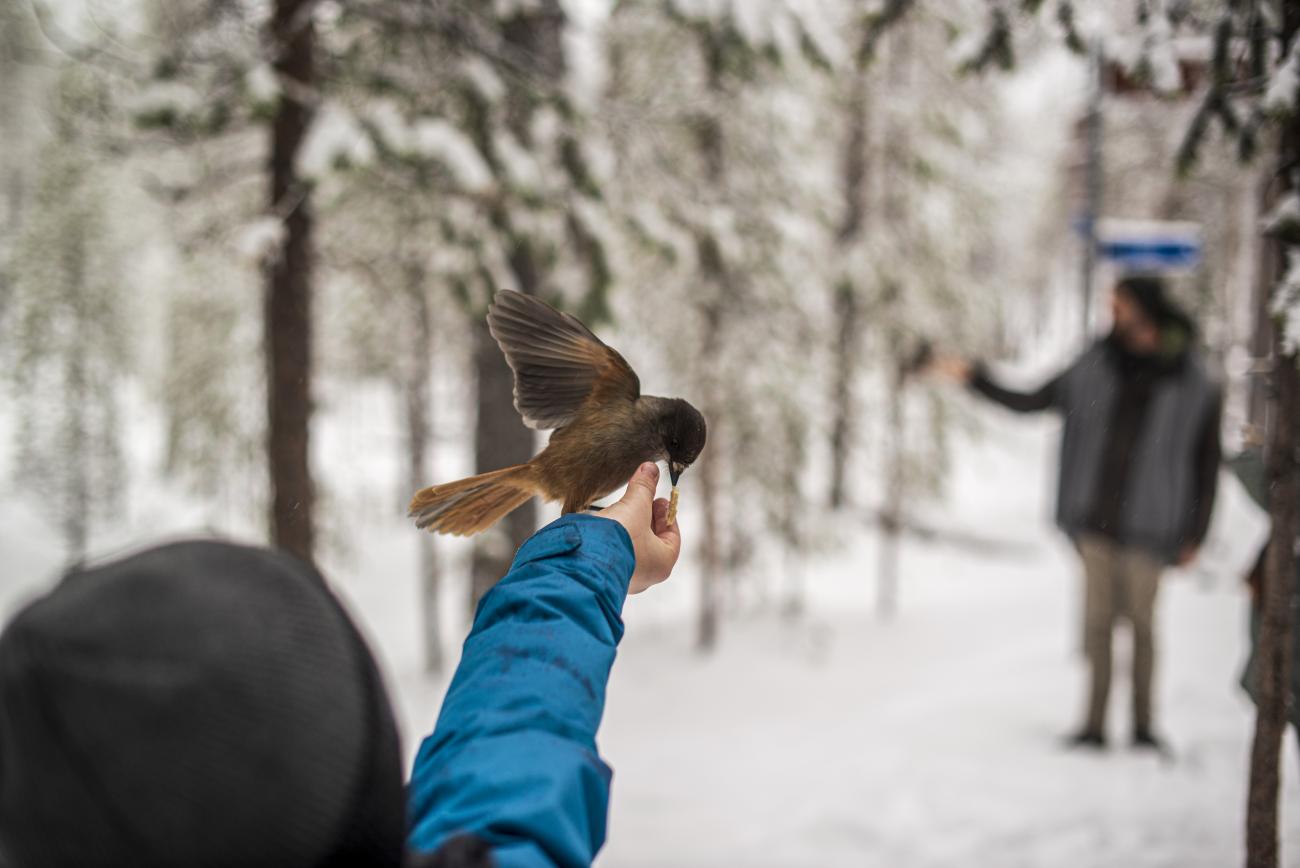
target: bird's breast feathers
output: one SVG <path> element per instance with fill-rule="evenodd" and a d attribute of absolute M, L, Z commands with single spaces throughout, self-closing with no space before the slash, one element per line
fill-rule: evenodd
<path fill-rule="evenodd" d="M 566 489 L 547 493 L 549 500 L 563 500 L 577 490 L 584 492 L 594 500 L 605 496 L 623 486 L 642 462 L 665 460 L 662 439 L 654 428 L 648 424 L 630 401 L 626 411 L 604 407 L 601 412 L 582 415 L 571 424 L 553 432 L 549 445 L 536 460 L 546 468 L 545 479 L 565 480 L 570 484 Z"/>

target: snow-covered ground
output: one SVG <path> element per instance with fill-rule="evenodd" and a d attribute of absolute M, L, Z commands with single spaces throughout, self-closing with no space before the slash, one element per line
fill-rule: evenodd
<path fill-rule="evenodd" d="M 616 770 L 610 839 L 603 866 L 1071 866 L 1219 866 L 1240 863 L 1252 708 L 1235 685 L 1245 647 L 1246 600 L 1234 582 L 1171 572 L 1161 593 L 1160 723 L 1177 752 L 1173 763 L 1128 750 L 1126 683 L 1119 681 L 1111 712 L 1112 750 L 1101 755 L 1064 752 L 1057 741 L 1077 721 L 1085 670 L 1076 651 L 1078 578 L 1072 553 L 1047 526 L 1045 500 L 1055 426 L 1048 420 L 1026 422 L 989 412 L 989 438 L 964 449 L 952 495 L 941 510 L 949 528 L 987 537 L 985 546 L 910 543 L 904 547 L 900 612 L 886 624 L 871 614 L 875 541 L 868 533 L 846 554 L 811 566 L 810 608 L 802 622 L 789 623 L 771 615 L 729 624 L 720 652 L 701 662 L 691 653 L 687 625 L 638 626 L 635 599 L 629 603 L 629 627 L 612 682 L 600 746 Z M 1300 857 L 1295 745 L 1287 743 L 1283 853 Z M 1224 521 L 1238 502 L 1230 491 Z"/>
<path fill-rule="evenodd" d="M 801 866 L 1219 866 L 1241 862 L 1244 794 L 1253 714 L 1235 684 L 1245 650 L 1246 600 L 1228 566 L 1253 530 L 1233 489 L 1226 492 L 1212 559 L 1220 566 L 1168 577 L 1161 594 L 1160 721 L 1177 754 L 1172 763 L 1126 749 L 1126 684 L 1120 678 L 1111 717 L 1114 748 L 1104 755 L 1063 752 L 1057 741 L 1077 720 L 1085 675 L 1077 652 L 1078 567 L 1046 519 L 1055 426 L 1050 419 L 1022 420 L 982 407 L 983 438 L 959 443 L 955 478 L 945 501 L 923 517 L 946 536 L 903 543 L 899 612 L 886 623 L 873 614 L 876 537 L 865 524 L 836 527 L 848 549 L 806 561 L 807 609 L 799 620 L 784 619 L 772 604 L 726 620 L 720 650 L 704 658 L 692 650 L 693 564 L 686 558 L 670 584 L 627 603 L 627 632 L 613 676 L 600 746 L 615 772 L 609 842 L 598 863 L 603 868 L 726 866 L 797 868 Z M 377 646 L 398 702 L 409 756 L 433 721 L 445 681 L 418 674 L 419 626 L 410 531 L 390 507 L 395 469 L 363 458 L 389 449 L 384 408 L 359 398 L 331 409 L 348 424 L 323 435 L 321 448 L 360 457 L 336 465 L 335 491 L 357 504 L 353 546 L 328 552 L 326 568 Z M 60 557 L 55 534 L 29 503 L 9 494 L 0 497 L 0 615 L 55 578 Z M 137 492 L 128 522 L 96 543 L 97 552 L 115 551 L 199 525 L 180 502 Z M 1288 742 L 1285 769 L 1284 854 L 1300 857 L 1299 757 Z M 449 587 L 445 626 L 459 631 L 459 587 Z M 688 543 L 693 532 L 689 480 L 682 511 Z M 464 549 L 442 549 L 454 563 Z"/>

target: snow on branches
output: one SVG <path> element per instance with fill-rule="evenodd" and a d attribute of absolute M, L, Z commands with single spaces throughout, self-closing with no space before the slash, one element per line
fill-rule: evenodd
<path fill-rule="evenodd" d="M 1300 95 L 1300 39 L 1291 46 L 1284 61 L 1273 70 L 1261 101 L 1261 109 L 1268 116 L 1277 119 L 1283 119 L 1291 116 L 1296 110 L 1297 99 Z"/>
<path fill-rule="evenodd" d="M 1288 268 L 1282 280 L 1276 288 L 1270 304 L 1271 315 L 1280 318 L 1283 354 L 1294 356 L 1300 355 L 1300 250 L 1293 248 L 1288 251 Z"/>

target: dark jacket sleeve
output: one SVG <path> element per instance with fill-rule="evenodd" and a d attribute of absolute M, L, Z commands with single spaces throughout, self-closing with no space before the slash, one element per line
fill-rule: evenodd
<path fill-rule="evenodd" d="M 984 365 L 979 364 L 974 367 L 969 385 L 973 390 L 990 400 L 1016 412 L 1024 413 L 1044 410 L 1060 406 L 1063 374 L 1059 374 L 1035 391 L 1026 393 L 1018 392 L 1002 387 L 990 378 Z"/>
<path fill-rule="evenodd" d="M 1217 492 L 1218 476 L 1222 457 L 1220 436 L 1222 409 L 1222 397 L 1220 393 L 1215 396 L 1212 410 L 1208 413 L 1199 436 L 1195 456 L 1194 480 L 1195 484 L 1193 522 L 1189 543 L 1199 546 L 1203 542 L 1208 532 Z"/>
<path fill-rule="evenodd" d="M 595 738 L 603 711 L 607 680 L 623 630 L 621 611 L 635 563 L 631 541 L 622 526 L 610 519 L 580 514 L 565 516 L 538 532 L 521 548 L 508 574 L 483 597 L 432 736 L 426 737 L 415 760 L 410 787 L 408 844 L 414 851 L 431 852 L 456 835 L 468 833 L 488 842 L 496 866 L 589 866 L 605 839 L 611 771 L 598 755 Z"/>

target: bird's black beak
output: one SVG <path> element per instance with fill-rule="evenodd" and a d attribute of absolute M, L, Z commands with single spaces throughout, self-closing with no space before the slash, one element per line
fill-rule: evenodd
<path fill-rule="evenodd" d="M 686 465 L 675 461 L 670 461 L 669 464 L 670 478 L 672 486 L 677 486 L 679 478 L 682 473 L 686 468 Z"/>

